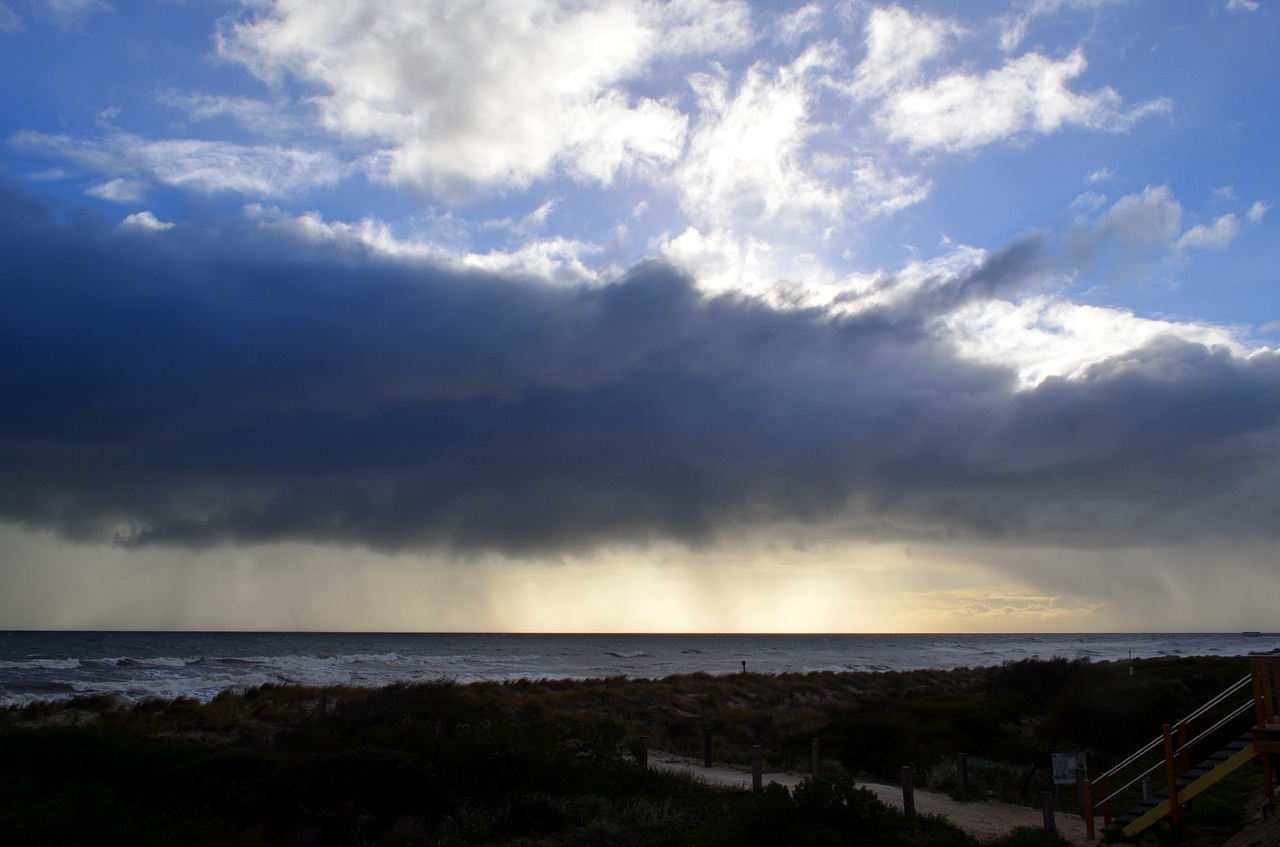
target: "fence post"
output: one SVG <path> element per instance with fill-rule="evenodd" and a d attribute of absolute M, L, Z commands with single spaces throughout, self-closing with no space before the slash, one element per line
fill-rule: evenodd
<path fill-rule="evenodd" d="M 820 741 L 818 737 L 811 738 L 811 774 L 814 779 L 820 778 L 821 772 Z"/>
<path fill-rule="evenodd" d="M 762 751 L 760 745 L 754 745 L 752 753 L 752 788 L 753 792 L 759 792 L 762 788 Z"/>
<path fill-rule="evenodd" d="M 1099 782 L 1100 790 L 1103 797 L 1102 807 L 1104 826 L 1110 826 L 1112 821 L 1111 808 L 1111 803 L 1109 783 L 1109 777 L 1104 775 Z"/>
<path fill-rule="evenodd" d="M 901 768 L 901 773 L 903 796 L 903 806 L 904 814 L 908 817 L 914 816 L 915 811 L 912 767 L 908 765 Z"/>
<path fill-rule="evenodd" d="M 1171 821 L 1177 825 L 1180 821 L 1180 805 L 1178 799 L 1177 781 L 1178 775 L 1174 752 L 1173 729 L 1169 724 L 1164 724 L 1162 728 L 1163 734 L 1166 775 L 1168 783 L 1168 794 Z"/>
<path fill-rule="evenodd" d="M 710 726 L 703 726 L 703 743 L 704 767 L 709 768 L 713 767 L 712 750 L 712 730 Z"/>
<path fill-rule="evenodd" d="M 1085 822 L 1086 836 L 1086 840 L 1091 841 L 1095 840 L 1094 810 L 1093 806 L 1092 785 L 1090 780 L 1085 779 L 1082 784 L 1082 809 Z"/>
<path fill-rule="evenodd" d="M 1054 814 L 1052 793 L 1048 791 L 1043 791 L 1041 796 L 1044 826 L 1045 831 L 1049 833 L 1056 833 L 1056 822 Z"/>
<path fill-rule="evenodd" d="M 648 758 L 649 748 L 647 736 L 639 736 L 639 746 L 640 750 L 639 755 L 639 763 L 641 767 L 647 769 L 648 767 Z"/>
<path fill-rule="evenodd" d="M 958 792 L 963 796 L 968 790 L 967 754 L 961 753 L 957 755 L 956 765 L 957 769 Z"/>

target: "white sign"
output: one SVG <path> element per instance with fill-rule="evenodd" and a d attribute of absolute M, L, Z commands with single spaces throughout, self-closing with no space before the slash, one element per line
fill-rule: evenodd
<path fill-rule="evenodd" d="M 1055 785 L 1074 785 L 1076 781 L 1076 771 L 1078 766 L 1086 766 L 1086 777 L 1087 771 L 1085 755 L 1083 751 L 1071 753 L 1052 753 L 1052 769 L 1053 781 Z"/>

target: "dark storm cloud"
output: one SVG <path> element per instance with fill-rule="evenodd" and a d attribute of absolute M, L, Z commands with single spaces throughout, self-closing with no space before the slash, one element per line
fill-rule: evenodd
<path fill-rule="evenodd" d="M 998 295 L 1036 273 L 1041 237 L 1023 239 L 976 270 L 902 306 L 843 318 L 818 311 L 779 311 L 745 299 L 706 298 L 680 273 L 659 263 L 636 266 L 616 285 L 576 289 L 394 262 L 234 229 L 215 239 L 173 231 L 158 238 L 99 232 L 90 221 L 62 227 L 21 196 L 7 190 L 0 207 L 3 306 L 0 315 L 0 519 L 80 538 L 185 545 L 297 540 L 397 549 L 421 547 L 534 553 L 661 538 L 706 542 L 723 529 L 785 521 L 824 523 L 866 536 L 998 538 L 1089 546 L 1216 532 L 1269 536 L 1275 521 L 1280 365 L 1272 354 L 1243 359 L 1171 338 L 1097 366 L 1079 380 L 1048 380 L 1034 391 L 1015 393 L 1012 373 L 967 362 L 926 331 L 928 320 L 971 298 Z"/>

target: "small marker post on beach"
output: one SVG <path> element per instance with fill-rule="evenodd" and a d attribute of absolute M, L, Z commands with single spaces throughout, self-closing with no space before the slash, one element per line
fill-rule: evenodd
<path fill-rule="evenodd" d="M 815 737 L 811 739 L 811 774 L 814 779 L 820 778 L 821 773 L 820 739 Z"/>
<path fill-rule="evenodd" d="M 908 817 L 913 817 L 915 813 L 914 793 L 913 784 L 913 773 L 911 765 L 902 766 L 901 773 L 903 797 L 903 808 L 904 814 Z"/>
<path fill-rule="evenodd" d="M 639 736 L 639 763 L 641 767 L 647 769 L 648 767 L 648 758 L 649 748 L 647 736 Z"/>
<path fill-rule="evenodd" d="M 760 745 L 754 745 L 752 753 L 752 788 L 753 792 L 760 792 L 762 789 L 762 749 Z"/>
<path fill-rule="evenodd" d="M 709 768 L 713 767 L 712 750 L 712 730 L 710 726 L 703 726 L 703 741 L 704 767 Z"/>
<path fill-rule="evenodd" d="M 959 793 L 963 795 L 968 791 L 967 754 L 961 753 L 957 755 L 957 775 L 958 789 Z"/>
<path fill-rule="evenodd" d="M 1056 823 L 1053 805 L 1053 797 L 1052 793 L 1048 791 L 1043 791 L 1041 797 L 1045 832 L 1056 833 Z"/>

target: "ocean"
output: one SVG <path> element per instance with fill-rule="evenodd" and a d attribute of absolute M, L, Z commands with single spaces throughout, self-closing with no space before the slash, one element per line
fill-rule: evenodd
<path fill-rule="evenodd" d="M 0 704 L 7 707 L 101 693 L 126 701 L 186 698 L 208 701 L 226 689 L 241 690 L 269 683 L 374 687 L 444 679 L 460 682 L 513 679 L 654 678 L 690 673 L 729 674 L 746 670 L 770 674 L 819 671 L 879 671 L 991 666 L 1034 657 L 1102 661 L 1169 656 L 1233 656 L 1280 648 L 1280 635 L 1251 633 L 894 635 L 660 634 L 509 634 L 78 632 L 0 631 Z"/>

